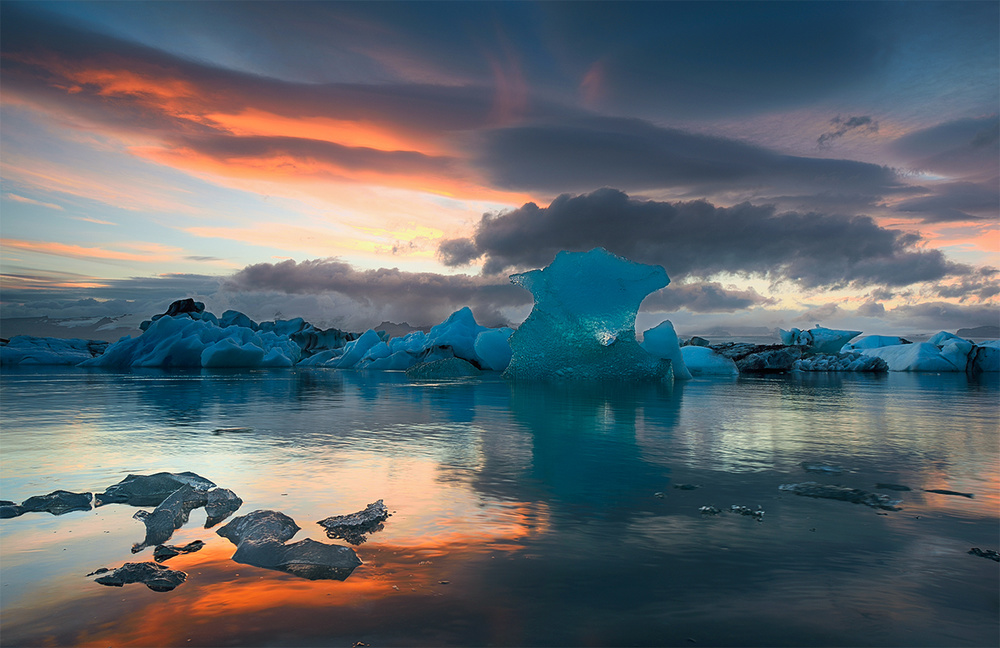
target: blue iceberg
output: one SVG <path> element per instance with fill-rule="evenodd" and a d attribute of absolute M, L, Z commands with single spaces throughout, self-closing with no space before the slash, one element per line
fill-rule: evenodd
<path fill-rule="evenodd" d="M 612 254 L 600 247 L 584 253 L 560 252 L 548 267 L 511 276 L 511 282 L 528 290 L 534 295 L 534 306 L 528 317 L 510 337 L 512 358 L 502 376 L 514 380 L 550 380 L 554 379 L 633 381 L 674 379 L 670 361 L 659 358 L 644 350 L 635 339 L 635 319 L 639 306 L 647 295 L 668 285 L 669 279 L 663 267 L 635 263 Z"/>

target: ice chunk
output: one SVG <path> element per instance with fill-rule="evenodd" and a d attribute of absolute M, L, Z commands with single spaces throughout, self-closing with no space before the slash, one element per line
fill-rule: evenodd
<path fill-rule="evenodd" d="M 153 321 L 142 335 L 136 338 L 125 338 L 110 346 L 104 354 L 81 363 L 84 366 L 124 369 L 135 367 L 169 368 L 174 367 L 204 367 L 291 366 L 300 359 L 302 349 L 287 337 L 270 332 L 261 332 L 233 324 L 223 328 L 211 321 L 191 319 L 184 316 L 164 316 Z"/>
<path fill-rule="evenodd" d="M 584 253 L 560 252 L 549 267 L 511 276 L 512 283 L 523 286 L 533 294 L 535 303 L 530 315 L 510 337 L 512 357 L 503 377 L 518 380 L 573 379 L 594 380 L 606 379 L 628 381 L 673 379 L 669 361 L 657 358 L 640 347 L 635 338 L 635 317 L 642 300 L 650 293 L 666 286 L 669 280 L 663 267 L 635 263 L 614 255 L 600 247 Z"/>
<path fill-rule="evenodd" d="M 685 366 L 693 376 L 706 375 L 722 375 L 735 376 L 739 374 L 736 364 L 733 360 L 720 354 L 708 347 L 702 346 L 684 346 L 679 349 L 684 360 Z"/>
<path fill-rule="evenodd" d="M 8 366 L 49 365 L 75 365 L 104 353 L 110 343 L 96 340 L 51 338 L 19 335 L 11 338 L 9 342 L 0 344 L 0 365 Z"/>
<path fill-rule="evenodd" d="M 820 372 L 884 372 L 888 370 L 886 362 L 878 357 L 863 354 L 859 351 L 851 351 L 838 354 L 813 354 L 796 360 L 793 364 L 794 370 Z"/>
<path fill-rule="evenodd" d="M 779 336 L 783 344 L 790 345 L 804 346 L 809 353 L 836 354 L 854 338 L 861 334 L 861 331 L 836 330 L 819 327 L 809 330 L 802 330 L 795 328 L 788 330 L 779 329 Z"/>
<path fill-rule="evenodd" d="M 890 346 L 861 350 L 864 354 L 878 357 L 885 361 L 890 371 L 939 372 L 953 372 L 966 370 L 964 361 L 961 367 L 957 366 L 943 355 L 938 347 L 928 342 L 911 344 Z"/>
<path fill-rule="evenodd" d="M 488 329 L 479 333 L 476 337 L 474 344 L 474 350 L 480 360 L 483 369 L 498 371 L 504 371 L 510 362 L 512 353 L 509 341 L 514 329 L 506 327 L 494 329 Z"/>
<path fill-rule="evenodd" d="M 692 378 L 692 374 L 687 368 L 680 350 L 679 341 L 671 321 L 665 320 L 657 326 L 644 332 L 641 346 L 654 356 L 671 360 L 674 378 L 681 380 L 688 380 Z"/>
<path fill-rule="evenodd" d="M 843 352 L 858 350 L 875 348 L 905 344 L 911 344 L 910 341 L 898 336 L 874 335 L 869 335 L 858 340 L 847 344 L 842 349 Z"/>

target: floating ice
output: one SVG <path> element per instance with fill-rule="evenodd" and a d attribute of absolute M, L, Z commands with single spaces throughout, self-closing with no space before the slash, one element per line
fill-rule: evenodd
<path fill-rule="evenodd" d="M 530 315 L 510 337 L 512 357 L 503 377 L 519 380 L 572 379 L 595 380 L 605 379 L 627 381 L 672 379 L 670 362 L 656 357 L 640 347 L 635 338 L 635 317 L 642 300 L 650 293 L 666 286 L 670 282 L 663 267 L 635 263 L 609 253 L 600 247 L 585 253 L 560 252 L 549 267 L 511 276 L 512 283 L 523 286 L 533 294 L 535 302 Z"/>
<path fill-rule="evenodd" d="M 910 341 L 898 336 L 874 335 L 869 335 L 847 344 L 842 349 L 843 352 L 892 346 L 912 343 Z"/>
<path fill-rule="evenodd" d="M 736 364 L 733 360 L 718 353 L 709 347 L 688 345 L 680 348 L 681 354 L 684 360 L 685 366 L 693 376 L 708 375 L 722 375 L 735 376 L 739 374 Z"/>
<path fill-rule="evenodd" d="M 687 368 L 680 347 L 678 337 L 670 320 L 665 320 L 657 326 L 644 332 L 641 346 L 648 352 L 657 357 L 670 360 L 672 364 L 672 368 L 675 379 L 684 380 L 690 380 L 693 376 Z"/>
<path fill-rule="evenodd" d="M 956 372 L 965 370 L 965 363 L 960 367 L 942 355 L 941 350 L 936 346 L 928 342 L 889 346 L 861 350 L 864 354 L 881 358 L 886 362 L 890 371 L 933 372 Z"/>
<path fill-rule="evenodd" d="M 9 342 L 0 345 L 0 365 L 9 366 L 48 365 L 75 365 L 104 353 L 109 343 L 95 340 L 50 338 L 19 335 L 11 338 Z"/>
<path fill-rule="evenodd" d="M 788 330 L 779 329 L 779 336 L 783 344 L 790 345 L 804 346 L 809 353 L 835 354 L 840 352 L 841 348 L 851 340 L 861 334 L 861 331 L 836 330 L 819 327 L 809 330 L 802 330 L 795 328 Z"/>

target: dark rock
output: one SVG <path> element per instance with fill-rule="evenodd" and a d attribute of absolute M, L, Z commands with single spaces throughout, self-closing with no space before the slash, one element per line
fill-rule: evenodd
<path fill-rule="evenodd" d="M 821 474 L 840 474 L 844 471 L 842 467 L 824 462 L 817 462 L 813 463 L 807 462 L 803 462 L 799 465 L 807 472 Z"/>
<path fill-rule="evenodd" d="M 995 561 L 1000 562 L 1000 554 L 995 550 L 984 550 L 977 547 L 969 549 L 968 553 L 974 555 L 990 559 Z"/>
<path fill-rule="evenodd" d="M 942 489 L 924 489 L 924 492 L 965 497 L 970 499 L 974 498 L 974 494 L 970 493 L 959 492 L 950 490 Z"/>
<path fill-rule="evenodd" d="M 170 558 L 174 557 L 181 554 L 192 553 L 198 551 L 203 548 L 205 543 L 199 539 L 182 546 L 172 545 L 159 545 L 155 547 L 153 554 L 155 562 L 163 562 Z"/>
<path fill-rule="evenodd" d="M 0 502 L 0 519 L 7 519 L 17 517 L 21 515 L 25 512 L 20 506 L 12 502 L 4 500 L 5 501 Z"/>
<path fill-rule="evenodd" d="M 236 495 L 233 491 L 223 488 L 213 488 L 207 491 L 207 501 L 206 506 L 207 516 L 205 528 L 210 528 L 223 521 L 242 506 L 243 500 Z"/>
<path fill-rule="evenodd" d="M 886 495 L 874 493 L 858 489 L 835 485 L 828 485 L 815 482 L 804 482 L 795 484 L 783 484 L 779 486 L 779 490 L 791 492 L 796 495 L 817 498 L 840 500 L 868 506 L 875 508 L 894 511 L 901 510 L 897 505 L 899 500 L 892 500 Z"/>
<path fill-rule="evenodd" d="M 191 511 L 207 504 L 207 493 L 203 490 L 198 490 L 189 485 L 185 484 L 168 497 L 151 513 L 144 511 L 138 511 L 134 517 L 141 520 L 146 526 L 146 536 L 143 542 L 133 545 L 131 553 L 137 553 L 147 547 L 162 544 L 170 538 L 175 530 L 187 522 Z"/>
<path fill-rule="evenodd" d="M 796 360 L 800 359 L 802 355 L 802 348 L 795 346 L 778 346 L 773 348 L 766 348 L 747 355 L 735 361 L 738 370 L 742 373 L 779 373 L 791 371 Z"/>
<path fill-rule="evenodd" d="M 121 587 L 126 584 L 139 582 L 144 584 L 153 591 L 164 592 L 172 590 L 184 582 L 187 576 L 185 572 L 170 569 L 154 562 L 143 562 L 141 563 L 126 563 L 121 567 L 104 576 L 99 577 L 94 581 L 103 585 Z"/>
<path fill-rule="evenodd" d="M 282 571 L 312 580 L 321 579 L 345 580 L 361 562 L 354 550 L 349 547 L 326 544 L 307 539 L 289 545 L 283 544 L 300 529 L 293 520 L 281 512 L 267 510 L 257 510 L 245 516 L 237 517 L 216 532 L 238 546 L 232 560 L 244 564 Z"/>
<path fill-rule="evenodd" d="M 466 359 L 451 357 L 428 362 L 421 362 L 407 369 L 405 373 L 408 378 L 422 380 L 430 380 L 459 378 L 479 375 L 481 371 Z"/>
<path fill-rule="evenodd" d="M 75 511 L 90 510 L 92 507 L 93 497 L 92 493 L 74 493 L 63 490 L 56 490 L 46 495 L 30 497 L 19 505 L 5 500 L 0 503 L 0 519 L 6 519 L 16 517 L 29 512 L 48 512 L 54 515 L 61 515 L 68 512 Z"/>
<path fill-rule="evenodd" d="M 383 530 L 383 523 L 389 516 L 388 510 L 381 499 L 368 505 L 363 511 L 341 516 L 331 516 L 317 523 L 326 529 L 327 536 L 332 539 L 342 539 L 353 545 L 357 545 L 366 541 L 366 535 Z"/>
<path fill-rule="evenodd" d="M 889 483 L 877 483 L 876 486 L 877 489 L 897 491 L 911 491 L 911 488 L 907 486 Z"/>
<path fill-rule="evenodd" d="M 194 313 L 198 314 L 205 311 L 205 303 L 193 301 L 192 297 L 172 302 L 165 313 L 166 316 L 174 316 L 189 313 Z"/>
<path fill-rule="evenodd" d="M 107 488 L 104 493 L 96 494 L 96 502 L 98 506 L 111 503 L 125 503 L 135 506 L 158 506 L 170 495 L 176 491 L 182 486 L 189 485 L 197 489 L 206 490 L 215 486 L 214 483 L 192 472 L 172 473 L 163 472 L 150 475 L 140 475 L 130 474 L 122 481 Z"/>

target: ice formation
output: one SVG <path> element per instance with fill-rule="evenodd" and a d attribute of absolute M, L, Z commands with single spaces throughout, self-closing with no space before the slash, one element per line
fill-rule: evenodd
<path fill-rule="evenodd" d="M 20 335 L 14 337 L 0 347 L 0 365 L 9 366 L 46 365 L 75 365 L 103 354 L 108 346 L 107 342 L 93 340 L 50 338 Z"/>
<path fill-rule="evenodd" d="M 693 376 L 687 368 L 680 347 L 678 337 L 670 320 L 665 320 L 657 326 L 644 332 L 641 346 L 648 352 L 656 357 L 671 360 L 674 378 L 680 380 L 690 380 Z"/>
<path fill-rule="evenodd" d="M 795 328 L 789 330 L 779 329 L 779 337 L 784 345 L 794 345 L 806 347 L 807 353 L 834 354 L 839 353 L 842 347 L 856 337 L 861 334 L 861 331 L 836 330 L 819 327 L 809 330 L 802 330 Z"/>
<path fill-rule="evenodd" d="M 898 344 L 892 343 L 895 338 L 888 336 L 879 336 L 886 344 L 879 346 L 867 346 L 858 350 L 863 354 L 880 358 L 886 362 L 890 371 L 933 372 L 965 372 L 973 374 L 981 372 L 1000 372 L 1000 342 L 993 340 L 976 344 L 950 333 L 942 331 L 931 337 L 927 342 Z M 868 345 L 873 345 L 877 341 L 871 341 Z"/>
<path fill-rule="evenodd" d="M 75 355 L 58 357 L 59 363 L 116 369 L 137 367 L 276 368 L 298 366 L 312 366 L 343 369 L 378 369 L 405 370 L 418 364 L 449 358 L 460 358 L 479 370 L 503 371 L 510 361 L 511 351 L 507 340 L 513 331 L 508 328 L 492 329 L 478 324 L 469 308 L 461 308 L 428 332 L 414 331 L 402 337 L 390 339 L 384 332 L 369 330 L 359 335 L 334 329 L 320 330 L 300 318 L 257 323 L 238 311 L 226 311 L 220 319 L 205 310 L 201 303 L 189 299 L 174 302 L 167 312 L 142 324 L 143 334 L 135 338 L 124 338 L 96 357 L 91 352 L 79 357 L 82 340 L 68 346 Z M 4 351 L 4 358 L 14 358 L 13 352 Z"/>
<path fill-rule="evenodd" d="M 666 286 L 669 280 L 663 267 L 635 263 L 614 255 L 600 247 L 584 253 L 560 252 L 548 267 L 510 276 L 512 283 L 524 287 L 533 294 L 535 303 L 529 316 L 511 336 L 512 359 L 503 375 L 510 380 L 570 379 L 635 381 L 672 379 L 670 362 L 656 357 L 640 347 L 635 338 L 635 317 L 642 300 L 650 293 Z"/>
<path fill-rule="evenodd" d="M 686 367 L 693 376 L 709 375 L 718 375 L 735 376 L 739 374 L 736 364 L 733 360 L 718 353 L 714 350 L 706 346 L 688 346 L 679 348 Z"/>

